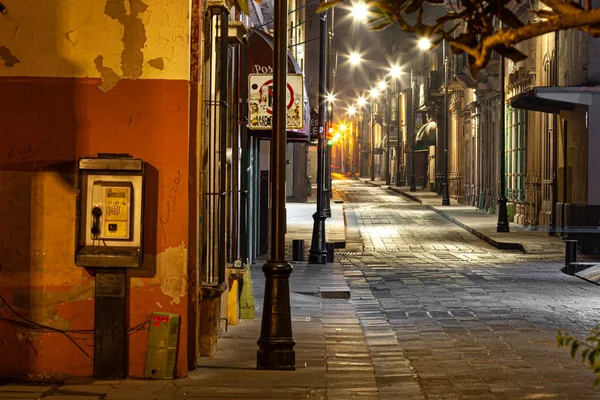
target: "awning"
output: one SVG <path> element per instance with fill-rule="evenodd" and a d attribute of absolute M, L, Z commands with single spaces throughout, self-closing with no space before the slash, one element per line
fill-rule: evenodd
<path fill-rule="evenodd" d="M 516 95 L 509 100 L 510 105 L 515 108 L 548 113 L 557 114 L 562 110 L 571 111 L 578 105 L 591 105 L 593 101 L 598 101 L 600 94 L 600 86 L 595 86 L 591 87 L 537 87 Z"/>
<path fill-rule="evenodd" d="M 274 37 L 258 29 L 253 28 L 249 28 L 248 39 L 248 49 L 247 70 L 249 74 L 273 74 Z M 311 111 L 308 100 L 306 86 L 304 86 L 304 101 L 305 105 L 304 120 L 304 128 L 300 130 L 287 130 L 287 142 L 310 142 L 310 127 Z M 295 59 L 292 54 L 288 51 L 288 61 L 287 66 L 289 74 L 302 74 L 302 70 Z M 270 140 L 272 136 L 272 130 L 253 130 L 249 128 L 248 131 L 251 135 L 264 139 Z"/>
<path fill-rule="evenodd" d="M 435 121 L 431 121 L 424 124 L 418 131 L 416 135 L 416 147 L 420 146 L 424 146 L 435 145 L 436 143 L 437 129 L 437 125 Z"/>

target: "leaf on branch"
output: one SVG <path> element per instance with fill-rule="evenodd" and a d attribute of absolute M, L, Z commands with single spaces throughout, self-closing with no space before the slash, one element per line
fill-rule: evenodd
<path fill-rule="evenodd" d="M 524 26 L 524 24 L 516 15 L 506 8 L 500 8 L 499 13 L 498 11 L 498 16 L 500 20 L 511 28 L 520 28 Z"/>
<path fill-rule="evenodd" d="M 371 25 L 371 29 L 377 31 L 377 30 L 381 30 L 391 25 L 393 23 L 388 19 L 381 19 L 381 20 L 372 24 Z"/>
<path fill-rule="evenodd" d="M 403 12 L 407 14 L 411 14 L 417 11 L 422 8 L 422 5 L 423 1 L 421 0 L 410 0 L 403 9 Z"/>
<path fill-rule="evenodd" d="M 503 45 L 498 45 L 493 47 L 494 50 L 502 56 L 511 60 L 514 62 L 524 61 L 527 57 L 527 56 L 515 48 L 513 47 L 507 47 Z"/>
<path fill-rule="evenodd" d="M 318 14 L 328 10 L 329 9 L 338 5 L 339 4 L 344 2 L 346 0 L 331 0 L 327 1 L 322 1 L 319 6 L 319 7 L 316 12 Z"/>

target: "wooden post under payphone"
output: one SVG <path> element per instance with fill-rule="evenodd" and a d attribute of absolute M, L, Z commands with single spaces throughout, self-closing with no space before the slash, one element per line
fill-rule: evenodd
<path fill-rule="evenodd" d="M 125 378 L 127 374 L 126 339 L 128 285 L 127 268 L 141 268 L 143 261 L 143 227 L 145 168 L 143 161 L 124 154 L 100 154 L 96 158 L 81 158 L 78 163 L 78 180 L 77 187 L 75 264 L 87 268 L 95 278 L 94 357 L 94 376 L 98 378 Z"/>
<path fill-rule="evenodd" d="M 115 378 L 122 379 L 126 377 L 125 341 L 126 331 L 126 314 L 127 280 L 125 268 L 100 268 L 96 270 L 95 289 L 95 312 L 94 335 L 94 377 L 99 378 Z"/>

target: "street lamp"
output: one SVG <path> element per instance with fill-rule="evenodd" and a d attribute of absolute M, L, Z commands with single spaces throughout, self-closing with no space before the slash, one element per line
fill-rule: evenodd
<path fill-rule="evenodd" d="M 369 13 L 369 10 L 368 5 L 362 2 L 357 2 L 353 4 L 352 9 L 352 14 L 355 20 L 360 21 L 366 21 L 368 17 Z"/>
<path fill-rule="evenodd" d="M 374 117 L 373 112 L 374 114 L 373 100 L 379 96 L 379 89 L 373 88 L 370 92 L 370 107 L 371 143 L 371 155 L 370 176 L 370 180 L 374 182 L 375 176 L 375 170 L 374 159 L 375 151 L 374 142 L 375 138 L 374 121 Z"/>
<path fill-rule="evenodd" d="M 356 163 L 357 156 L 356 158 L 357 150 L 357 141 L 354 133 L 355 125 L 354 120 L 354 116 L 356 113 L 356 108 L 353 106 L 348 106 L 347 113 L 350 117 L 350 134 L 352 142 L 352 151 L 349 156 L 350 158 L 351 166 L 350 170 L 351 176 L 355 176 L 356 172 L 356 168 L 357 162 Z"/>
<path fill-rule="evenodd" d="M 327 22 L 327 13 L 320 13 L 320 37 L 319 60 L 319 132 L 317 154 L 317 198 L 316 211 L 313 215 L 313 227 L 309 262 L 313 264 L 326 264 L 327 260 L 325 221 L 327 217 L 324 210 L 325 198 L 325 182 L 326 178 L 325 169 L 326 158 L 325 151 L 327 146 L 326 141 L 326 130 L 327 112 L 326 101 L 327 97 L 326 88 L 326 74 L 328 62 L 326 52 Z"/>
<path fill-rule="evenodd" d="M 446 52 L 446 42 L 444 39 L 442 43 L 443 48 L 444 72 L 444 143 L 444 169 L 442 179 L 442 205 L 450 205 L 448 182 L 448 111 L 449 104 L 448 93 L 448 75 L 449 61 Z M 436 153 L 437 155 L 437 148 Z"/>
<path fill-rule="evenodd" d="M 410 79 L 411 81 L 411 123 L 412 131 L 411 167 L 410 192 L 416 192 L 415 171 L 415 156 L 416 134 L 416 130 L 414 126 L 415 122 L 415 83 L 413 73 L 413 69 L 411 65 Z"/>
<path fill-rule="evenodd" d="M 364 116 L 363 109 L 366 105 L 366 101 L 365 97 L 361 96 L 357 99 L 357 104 L 359 108 L 359 123 L 360 121 L 359 127 L 360 125 L 359 137 L 362 138 L 363 144 L 364 142 Z M 359 155 L 359 176 L 362 176 L 363 166 L 363 157 Z M 362 150 L 362 146 L 361 144 L 361 148 Z"/>
<path fill-rule="evenodd" d="M 325 151 L 326 158 L 325 169 L 326 176 L 325 187 L 325 195 L 324 212 L 329 219 L 331 216 L 331 209 L 330 202 L 332 195 L 331 170 L 331 166 L 332 154 L 331 147 L 327 144 Z M 326 95 L 327 109 L 327 128 L 325 132 L 328 134 L 332 128 L 333 114 L 333 107 L 335 99 L 334 94 L 330 92 Z"/>
<path fill-rule="evenodd" d="M 390 74 L 394 80 L 394 94 L 396 102 L 396 111 L 397 133 L 398 138 L 397 143 L 397 156 L 396 154 L 397 161 L 396 182 L 396 186 L 399 187 L 401 186 L 400 178 L 401 176 L 401 165 L 400 160 L 402 148 L 400 137 L 401 130 L 400 111 L 400 96 L 398 88 L 398 84 L 402 71 L 399 65 L 393 65 L 390 70 Z M 388 139 L 389 142 L 389 136 Z"/>
<path fill-rule="evenodd" d="M 390 185 L 391 181 L 390 166 L 390 125 L 389 120 L 390 114 L 388 108 L 388 98 L 387 83 L 383 80 L 378 83 L 379 89 L 385 93 L 385 106 L 383 109 L 383 121 L 387 122 L 387 140 L 386 149 L 387 155 L 385 161 L 386 185 Z"/>
<path fill-rule="evenodd" d="M 351 64 L 351 65 L 356 66 L 360 64 L 362 60 L 362 59 L 359 53 L 357 52 L 352 52 L 348 57 Z"/>
<path fill-rule="evenodd" d="M 345 123 L 339 123 L 338 130 L 339 131 L 336 135 L 340 140 L 341 138 L 340 147 L 340 172 L 343 173 L 345 172 L 345 165 L 344 161 L 345 155 L 345 151 L 346 139 L 345 141 L 347 127 Z M 334 137 L 334 144 L 335 142 L 336 141 Z"/>

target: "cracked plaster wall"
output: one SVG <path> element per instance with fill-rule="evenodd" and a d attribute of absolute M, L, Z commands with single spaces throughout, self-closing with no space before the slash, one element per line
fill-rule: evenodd
<path fill-rule="evenodd" d="M 82 268 L 74 265 L 75 165 L 77 159 L 103 152 L 129 153 L 148 162 L 145 220 L 145 264 L 141 269 L 131 270 L 129 326 L 140 324 L 154 311 L 173 312 L 182 316 L 177 370 L 180 377 L 186 374 L 187 329 L 188 163 L 188 82 L 181 80 L 124 80 L 107 93 L 97 90 L 97 79 L 0 79 L 0 188 L 0 292 L 19 312 L 37 322 L 59 329 L 93 329 L 94 279 Z M 0 350 L 12 363 L 0 363 L 0 377 L 30 374 L 86 376 L 92 374 L 92 362 L 63 335 L 51 333 L 40 334 L 6 324 L 0 324 Z M 143 331 L 128 336 L 129 374 L 142 377 L 148 332 Z M 83 340 L 79 343 L 85 348 L 91 342 Z M 6 308 L 0 312 L 6 317 Z"/>
<path fill-rule="evenodd" d="M 104 78 L 106 82 L 101 89 L 108 90 L 120 79 L 189 79 L 189 0 L 95 0 L 91 1 L 71 0 L 39 1 L 34 2 L 18 0 L 2 0 L 7 10 L 0 18 L 0 76 L 73 77 Z"/>

